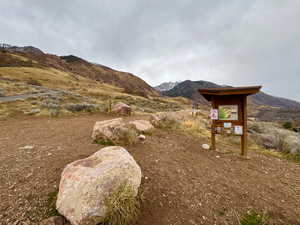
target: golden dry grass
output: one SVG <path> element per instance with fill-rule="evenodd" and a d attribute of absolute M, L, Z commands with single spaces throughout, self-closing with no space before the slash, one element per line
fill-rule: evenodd
<path fill-rule="evenodd" d="M 168 111 L 177 110 L 181 108 L 184 101 L 182 98 L 169 98 L 163 97 L 147 98 L 135 95 L 125 94 L 123 89 L 115 86 L 99 82 L 74 74 L 61 71 L 51 68 L 16 67 L 0 67 L 0 87 L 3 94 L 7 96 L 23 94 L 31 92 L 40 92 L 39 87 L 28 85 L 35 83 L 50 89 L 70 91 L 87 97 L 96 104 L 102 104 L 106 105 L 110 100 L 113 104 L 120 101 L 133 106 L 135 112 L 147 113 L 151 112 Z M 18 112 L 26 111 L 30 111 L 31 107 L 30 104 L 25 105 L 29 108 L 22 106 L 18 103 L 14 103 L 6 104 L 2 103 L 1 112 L 1 116 L 14 115 Z M 75 99 L 70 99 L 63 102 L 64 103 L 80 103 Z M 41 111 L 38 115 L 48 115 L 48 112 Z M 8 107 L 15 104 L 16 107 Z"/>
<path fill-rule="evenodd" d="M 29 61 L 29 59 L 26 57 L 19 55 L 11 53 L 7 53 L 7 54 L 16 59 L 20 61 L 27 62 Z M 32 60 L 31 61 L 34 63 L 38 63 L 36 61 Z"/>
<path fill-rule="evenodd" d="M 205 126 L 204 121 L 199 118 L 196 117 L 182 122 L 180 128 L 180 129 L 189 133 L 195 136 L 208 137 L 210 136 L 210 132 Z"/>

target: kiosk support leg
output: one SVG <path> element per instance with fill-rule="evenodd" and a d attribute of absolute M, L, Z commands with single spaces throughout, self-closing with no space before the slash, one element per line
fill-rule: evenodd
<path fill-rule="evenodd" d="M 215 132 L 215 128 L 214 124 L 212 124 L 211 131 L 211 150 L 216 150 L 216 138 L 215 135 L 216 137 Z"/>
<path fill-rule="evenodd" d="M 244 96 L 243 101 L 243 108 L 242 106 L 243 112 L 243 135 L 241 137 L 241 154 L 243 157 L 247 157 L 247 149 L 248 151 L 247 147 L 248 143 L 247 142 L 247 96 Z"/>

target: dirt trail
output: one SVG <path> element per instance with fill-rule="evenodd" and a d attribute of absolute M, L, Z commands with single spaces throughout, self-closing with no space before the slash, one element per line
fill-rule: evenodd
<path fill-rule="evenodd" d="M 202 150 L 199 146 L 208 140 L 196 139 L 176 132 L 162 131 L 157 130 L 152 136 L 147 137 L 146 142 L 127 148 L 141 167 L 143 172 L 143 181 L 142 187 L 145 200 L 142 206 L 142 212 L 138 225 L 146 225 L 231 224 L 237 224 L 237 216 L 243 214 L 250 209 L 267 213 L 271 218 L 272 224 L 284 224 L 295 225 L 300 224 L 300 166 L 283 160 L 251 152 L 251 160 L 244 160 L 234 153 L 225 154 Z M 69 118 L 41 118 L 19 119 L 0 121 L 0 212 L 0 225 L 15 224 L 33 224 L 53 213 L 50 209 L 53 196 L 57 190 L 61 171 L 67 163 L 88 156 L 102 147 L 91 143 L 90 135 L 95 121 L 111 118 L 105 115 L 86 115 Z M 28 145 L 35 145 L 34 149 L 24 150 L 19 148 Z"/>

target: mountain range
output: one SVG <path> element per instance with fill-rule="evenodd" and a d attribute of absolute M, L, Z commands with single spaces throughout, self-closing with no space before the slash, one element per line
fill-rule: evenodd
<path fill-rule="evenodd" d="M 187 80 L 179 83 L 177 82 L 172 83 L 168 82 L 169 87 L 172 87 L 161 92 L 163 95 L 171 97 L 177 97 L 179 96 L 188 98 L 196 102 L 201 103 L 206 103 L 206 100 L 199 94 L 198 90 L 202 88 L 218 88 L 226 86 L 224 85 L 220 85 L 207 81 L 195 81 Z M 296 109 L 300 109 L 300 102 L 284 98 L 272 96 L 267 94 L 263 92 L 259 92 L 259 93 L 254 95 L 250 97 L 252 103 L 257 106 L 266 106 L 273 107 L 281 109 L 289 110 Z M 158 90 L 160 88 L 154 87 Z"/>
<path fill-rule="evenodd" d="M 127 72 L 122 72 L 100 64 L 90 62 L 74 55 L 61 56 L 45 53 L 39 49 L 32 46 L 19 47 L 2 44 L 0 47 L 0 67 L 12 67 L 16 68 L 25 67 L 29 67 L 47 69 L 55 69 L 73 75 L 75 80 L 79 76 L 102 83 L 108 84 L 122 88 L 125 93 L 147 97 L 156 97 L 160 96 L 177 97 L 184 97 L 203 104 L 207 104 L 203 97 L 198 93 L 198 89 L 205 88 L 213 88 L 224 87 L 224 85 L 219 85 L 215 83 L 207 81 L 194 81 L 188 80 L 181 82 L 166 82 L 156 87 L 152 87 L 143 80 L 137 76 Z M 285 110 L 300 109 L 300 103 L 289 99 L 277 97 L 261 92 L 250 97 L 253 106 L 259 106 L 260 109 L 265 107 L 274 108 Z"/>
<path fill-rule="evenodd" d="M 177 82 L 164 82 L 159 85 L 154 87 L 154 89 L 155 89 L 160 92 L 168 91 L 169 90 L 173 88 L 180 83 L 179 81 Z"/>

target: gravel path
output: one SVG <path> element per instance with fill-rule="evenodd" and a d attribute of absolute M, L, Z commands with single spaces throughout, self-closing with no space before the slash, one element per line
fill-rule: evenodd
<path fill-rule="evenodd" d="M 227 153 L 203 150 L 199 146 L 209 141 L 204 138 L 196 138 L 180 133 L 168 131 L 156 130 L 151 136 L 147 136 L 146 141 L 130 147 L 126 147 L 141 167 L 143 175 L 142 184 L 144 200 L 138 225 L 150 225 L 154 224 L 167 225 L 198 225 L 202 224 L 213 225 L 238 224 L 237 217 L 243 215 L 250 209 L 267 214 L 271 219 L 270 225 L 300 225 L 300 166 L 290 162 L 250 151 L 250 160 L 243 160 L 232 150 L 236 148 L 239 153 L 238 145 L 221 146 Z M 0 225 L 7 225 L 17 224 L 22 225 L 36 224 L 41 220 L 52 215 L 54 195 L 57 191 L 61 173 L 66 164 L 81 158 L 87 157 L 103 147 L 92 143 L 90 135 L 95 121 L 113 118 L 106 115 L 97 115 L 84 115 L 75 117 L 55 118 L 23 118 L 0 121 L 0 200 Z M 33 148 L 23 148 L 27 145 L 34 146 Z"/>

